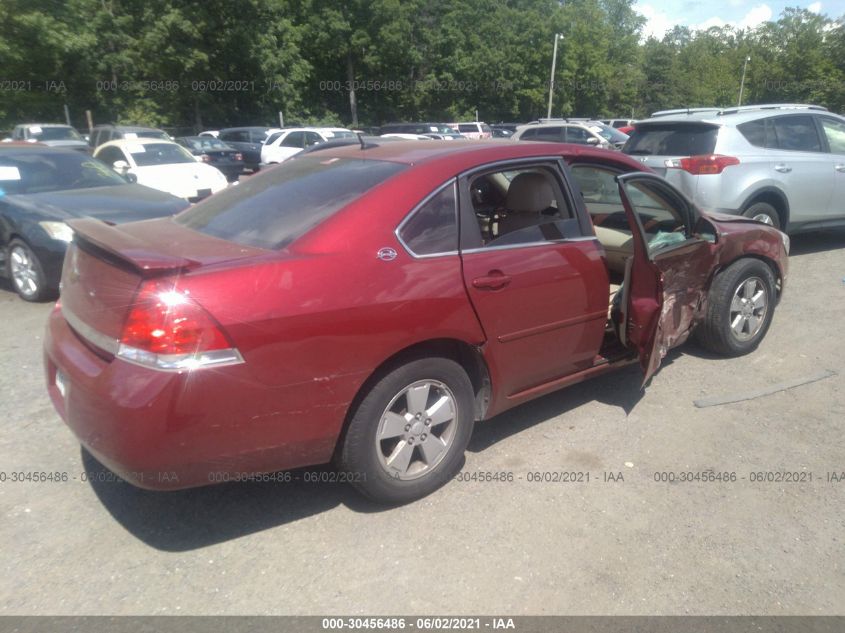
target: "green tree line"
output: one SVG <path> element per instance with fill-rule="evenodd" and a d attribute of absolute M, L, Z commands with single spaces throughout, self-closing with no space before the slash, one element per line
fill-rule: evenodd
<path fill-rule="evenodd" d="M 642 37 L 644 21 L 630 0 L 209 0 L 0 0 L 0 130 L 22 121 L 63 121 L 66 107 L 75 126 L 87 129 L 85 110 L 91 110 L 94 122 L 125 122 L 171 127 L 213 128 L 242 124 L 277 124 L 280 111 L 286 123 L 327 123 L 362 126 L 397 120 L 454 120 L 523 121 L 545 116 L 554 36 L 561 33 L 554 84 L 554 115 L 640 117 L 660 108 L 736 105 L 744 63 L 748 57 L 743 102 L 812 102 L 840 112 L 845 108 L 845 26 L 842 21 L 793 7 L 755 29 L 711 28 L 700 32 L 677 26 L 661 39 Z"/>

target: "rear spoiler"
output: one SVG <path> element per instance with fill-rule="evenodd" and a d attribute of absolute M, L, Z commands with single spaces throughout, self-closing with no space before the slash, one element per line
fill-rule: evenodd
<path fill-rule="evenodd" d="M 162 272 L 183 269 L 198 265 L 197 261 L 174 255 L 169 255 L 158 251 L 150 244 L 121 230 L 119 226 L 112 225 L 99 220 L 88 218 L 68 220 L 67 224 L 74 230 L 74 241 L 86 242 L 116 258 L 127 263 L 142 273 L 154 274 Z"/>

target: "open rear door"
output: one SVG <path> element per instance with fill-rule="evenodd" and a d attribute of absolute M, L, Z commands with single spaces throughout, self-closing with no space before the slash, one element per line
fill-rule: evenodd
<path fill-rule="evenodd" d="M 632 232 L 633 255 L 627 264 L 623 295 L 624 325 L 623 343 L 638 352 L 645 385 L 657 370 L 668 346 L 661 343 L 670 311 L 664 311 L 664 271 L 653 260 L 649 250 L 649 238 L 657 226 L 664 227 L 669 233 L 663 233 L 661 239 L 677 230 L 679 239 L 686 239 L 691 221 L 686 210 L 663 204 L 661 190 L 668 186 L 663 180 L 653 174 L 635 172 L 617 176 L 619 192 Z M 647 222 L 648 230 L 643 225 Z"/>

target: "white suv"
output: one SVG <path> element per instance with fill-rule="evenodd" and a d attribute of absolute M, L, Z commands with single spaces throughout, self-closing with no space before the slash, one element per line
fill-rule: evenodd
<path fill-rule="evenodd" d="M 746 216 L 774 226 L 790 233 L 845 224 L 845 117 L 836 115 L 819 106 L 788 104 L 773 104 L 720 109 L 671 110 L 655 113 L 651 118 L 638 122 L 622 152 L 636 158 L 681 189 L 704 210 Z"/>
<path fill-rule="evenodd" d="M 492 130 L 488 124 L 481 122 L 466 122 L 460 123 L 450 124 L 450 127 L 457 130 L 463 137 L 474 140 L 487 139 L 492 138 Z"/>

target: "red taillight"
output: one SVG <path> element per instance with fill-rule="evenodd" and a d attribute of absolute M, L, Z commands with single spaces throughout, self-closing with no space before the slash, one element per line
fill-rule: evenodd
<path fill-rule="evenodd" d="M 141 289 L 128 315 L 121 338 L 120 344 L 157 354 L 183 354 L 230 348 L 231 346 L 219 327 L 203 309 L 186 295 L 176 290 L 162 290 L 153 285 Z"/>
<path fill-rule="evenodd" d="M 192 369 L 210 365 L 228 364 L 242 362 L 242 358 L 213 318 L 185 292 L 152 283 L 146 283 L 140 289 L 131 307 L 120 338 L 118 356 L 131 361 L 159 369 L 172 370 Z"/>
<path fill-rule="evenodd" d="M 241 153 L 237 153 L 234 155 L 234 159 L 237 161 L 242 161 L 243 159 L 243 157 Z"/>
<path fill-rule="evenodd" d="M 740 164 L 739 159 L 733 156 L 717 155 L 698 155 L 677 159 L 670 160 L 666 162 L 666 168 L 678 168 L 688 172 L 694 175 L 705 175 L 720 174 L 726 167 Z"/>
<path fill-rule="evenodd" d="M 201 161 L 206 163 L 211 161 L 211 158 L 206 154 L 202 154 L 201 157 Z"/>

